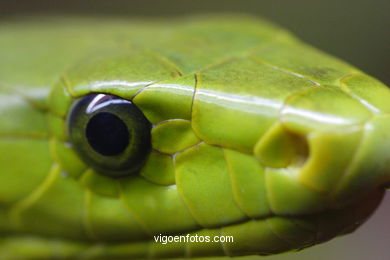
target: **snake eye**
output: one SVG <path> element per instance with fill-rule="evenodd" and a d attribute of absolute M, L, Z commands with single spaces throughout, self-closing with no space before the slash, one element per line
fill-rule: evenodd
<path fill-rule="evenodd" d="M 127 176 L 136 172 L 141 168 L 151 148 L 151 124 L 137 107 L 131 102 L 116 96 L 103 94 L 91 94 L 81 98 L 74 103 L 68 117 L 68 129 L 70 140 L 76 151 L 83 160 L 92 168 L 104 175 L 112 177 L 120 177 Z"/>

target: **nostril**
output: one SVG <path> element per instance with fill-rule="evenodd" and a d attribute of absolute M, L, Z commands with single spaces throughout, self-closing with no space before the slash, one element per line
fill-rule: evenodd
<path fill-rule="evenodd" d="M 271 128 L 267 132 L 258 142 L 255 146 L 254 151 L 256 157 L 263 165 L 272 168 L 285 168 L 291 166 L 300 167 L 306 162 L 309 155 L 309 147 L 306 136 L 299 135 L 289 131 L 280 124 L 278 123 Z"/>
<path fill-rule="evenodd" d="M 265 180 L 268 199 L 272 212 L 279 214 L 310 214 L 321 211 L 334 206 L 334 200 L 329 198 L 332 193 L 338 186 L 343 178 L 348 175 L 362 136 L 362 129 L 358 126 L 354 126 L 325 131 L 321 129 L 314 130 L 304 134 L 300 134 L 292 129 L 287 127 L 281 123 L 277 123 L 265 133 L 255 146 L 254 153 L 258 160 L 265 168 Z"/>
<path fill-rule="evenodd" d="M 362 135 L 362 130 L 359 126 L 341 129 L 336 131 L 320 132 L 320 131 L 312 133 L 308 136 L 308 142 L 311 150 L 310 157 L 305 164 L 300 170 L 299 177 L 302 183 L 316 190 L 324 193 L 328 193 L 335 188 L 343 177 L 349 174 L 356 152 L 358 149 Z"/>
<path fill-rule="evenodd" d="M 256 158 L 265 166 L 271 168 L 295 168 L 295 175 L 301 183 L 314 190 L 324 194 L 328 193 L 335 188 L 340 180 L 344 175 L 348 175 L 349 169 L 362 137 L 362 129 L 359 125 L 324 131 L 318 130 L 310 132 L 304 135 L 295 132 L 283 125 L 278 123 L 271 128 L 259 141 L 256 145 L 254 151 Z"/>

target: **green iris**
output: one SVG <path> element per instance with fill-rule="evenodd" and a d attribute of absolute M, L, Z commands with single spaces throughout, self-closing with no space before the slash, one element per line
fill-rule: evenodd
<path fill-rule="evenodd" d="M 136 173 L 142 166 L 151 148 L 151 137 L 150 133 L 151 127 L 150 123 L 143 114 L 132 102 L 113 95 L 99 94 L 90 94 L 79 99 L 74 103 L 68 117 L 68 129 L 71 143 L 81 158 L 96 171 L 101 174 L 113 177 L 121 177 Z"/>

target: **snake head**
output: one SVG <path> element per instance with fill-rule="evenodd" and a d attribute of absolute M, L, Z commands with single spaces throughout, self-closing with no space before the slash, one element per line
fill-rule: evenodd
<path fill-rule="evenodd" d="M 352 231 L 364 221 L 377 207 L 389 182 L 390 135 L 389 130 L 390 92 L 384 85 L 356 69 L 301 42 L 283 30 L 258 19 L 229 17 L 189 18 L 180 23 L 101 23 L 98 31 L 95 22 L 85 22 L 80 44 L 68 41 L 78 30 L 64 23 L 45 25 L 55 36 L 44 42 L 39 38 L 32 46 L 35 57 L 25 66 L 25 58 L 16 56 L 8 59 L 10 66 L 23 76 L 6 78 L 7 88 L 1 89 L 0 152 L 0 230 L 5 237 L 0 249 L 7 256 L 18 256 L 21 247 L 25 258 L 48 259 L 55 257 L 102 259 L 129 258 L 272 254 L 304 248 Z M 215 238 L 219 236 L 233 237 L 234 242 L 212 242 L 205 245 L 184 240 L 167 245 L 155 241 L 157 236 L 185 235 Z M 50 49 L 57 66 L 48 68 L 44 61 Z M 57 39 L 66 42 L 59 53 L 56 48 Z M 31 76 L 30 70 L 45 76 L 45 80 Z M 114 36 L 121 38 L 110 41 L 103 40 Z M 28 86 L 21 91 L 19 85 Z"/>

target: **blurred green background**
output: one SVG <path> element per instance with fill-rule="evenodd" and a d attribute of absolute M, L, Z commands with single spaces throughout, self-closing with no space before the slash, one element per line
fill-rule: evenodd
<path fill-rule="evenodd" d="M 199 0 L 195 1 L 185 0 L 71 0 L 64 1 L 48 0 L 0 0 L 0 17 L 5 19 L 10 16 L 72 15 L 115 16 L 123 16 L 127 17 L 142 16 L 150 17 L 161 16 L 166 17 L 196 13 L 233 12 L 248 13 L 264 17 L 287 28 L 307 42 L 350 63 L 382 81 L 390 86 L 390 0 L 329 0 L 325 1 L 315 0 L 223 0 L 211 1 Z M 311 259 L 322 260 L 340 259 L 351 260 L 385 260 L 390 259 L 390 197 L 388 193 L 381 206 L 375 214 L 354 234 L 335 239 L 327 243 L 296 253 L 291 253 L 264 258 L 252 257 L 238 258 L 247 260 L 252 259 L 283 260 L 307 260 Z"/>

